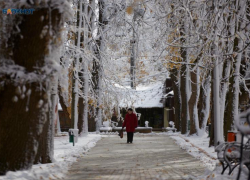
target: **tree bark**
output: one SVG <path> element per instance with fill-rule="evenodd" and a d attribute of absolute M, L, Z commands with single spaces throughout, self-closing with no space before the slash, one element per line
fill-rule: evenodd
<path fill-rule="evenodd" d="M 198 105 L 198 111 L 199 123 L 199 127 L 202 131 L 206 131 L 205 130 L 210 113 L 210 105 L 211 87 L 211 83 L 210 85 L 211 78 L 209 74 L 209 77 L 206 79 L 205 80 L 202 86 L 200 86 L 200 97 Z"/>
<path fill-rule="evenodd" d="M 178 71 L 180 71 L 176 68 L 174 68 L 170 70 L 170 75 L 172 82 L 173 89 L 174 95 L 174 104 L 175 120 L 175 126 L 178 132 L 179 130 L 180 132 L 181 115 L 181 106 L 180 83 L 179 75 Z"/>
<path fill-rule="evenodd" d="M 246 8 L 246 1 L 242 0 L 238 0 L 240 1 L 236 1 L 236 7 L 238 7 L 237 11 L 236 26 L 237 27 L 236 31 L 237 37 L 236 35 L 234 39 L 233 56 L 234 60 L 233 64 L 233 68 L 232 75 L 230 79 L 230 84 L 229 88 L 228 99 L 227 112 L 225 122 L 226 123 L 224 131 L 227 133 L 228 130 L 235 130 L 234 123 L 237 119 L 239 111 L 239 95 L 240 87 L 239 83 L 240 79 L 240 68 L 241 64 L 244 45 L 242 34 L 245 34 L 245 29 L 246 21 L 242 20 L 246 18 L 245 16 Z"/>
<path fill-rule="evenodd" d="M 79 97 L 78 110 L 79 115 L 78 118 L 78 124 L 79 134 L 81 134 L 83 130 L 83 122 L 84 124 L 83 120 L 84 108 L 84 98 L 83 97 Z"/>
<path fill-rule="evenodd" d="M 188 100 L 189 96 L 188 91 L 188 66 L 187 64 L 183 64 L 181 67 L 180 74 L 181 83 L 180 87 L 181 97 L 181 132 L 182 134 L 186 134 L 188 131 L 188 118 L 189 114 L 188 109 Z M 180 44 L 183 45 L 180 49 L 180 53 L 182 60 L 184 63 L 188 63 L 188 49 L 185 47 L 184 46 L 188 41 L 186 35 L 188 28 L 187 22 L 185 22 L 186 17 L 185 19 L 186 12 L 184 10 L 183 14 L 180 27 Z"/>
<path fill-rule="evenodd" d="M 13 171 L 30 168 L 35 161 L 36 157 L 39 156 L 45 159 L 41 162 L 52 162 L 48 152 L 43 153 L 40 149 L 48 149 L 47 144 L 48 143 L 47 138 L 49 109 L 49 98 L 47 86 L 49 83 L 49 78 L 42 76 L 44 72 L 40 68 L 44 66 L 46 57 L 49 53 L 48 45 L 51 39 L 59 34 L 62 23 L 60 23 L 61 15 L 58 9 L 51 10 L 51 15 L 49 15 L 49 7 L 40 8 L 36 7 L 33 15 L 19 15 L 13 16 L 13 27 L 10 28 L 9 35 L 6 34 L 6 42 L 1 44 L 0 67 L 3 61 L 7 59 L 7 64 L 13 64 L 21 66 L 25 68 L 25 73 L 33 73 L 42 78 L 32 79 L 27 79 L 23 76 L 19 79 L 7 74 L 0 77 L 1 84 L 0 91 L 0 100 L 1 98 L 0 108 L 0 174 L 4 174 L 9 170 Z M 44 37 L 41 37 L 41 33 L 44 29 L 44 27 L 49 26 L 49 21 L 51 22 L 52 30 L 55 34 L 49 34 L 49 30 Z M 7 21 L 4 25 L 10 27 Z M 18 25 L 18 32 L 16 28 Z M 47 141 L 44 145 L 43 142 Z"/>
<path fill-rule="evenodd" d="M 186 65 L 182 65 L 181 68 L 181 85 L 180 89 L 181 95 L 181 132 L 182 134 L 186 134 L 188 129 L 188 98 L 187 89 L 187 85 L 186 81 L 187 81 L 186 77 L 187 73 L 186 74 L 187 69 Z"/>
<path fill-rule="evenodd" d="M 210 120 L 211 118 L 211 123 L 210 136 L 209 147 L 214 146 L 214 120 L 215 122 L 214 118 L 213 113 L 214 115 L 214 108 L 213 103 L 214 99 L 213 96 L 214 98 L 214 93 L 213 88 L 214 90 L 214 84 L 212 80 L 211 87 L 211 91 L 212 89 L 211 94 L 211 100 L 210 98 L 211 102 L 210 104 L 211 108 L 210 107 L 211 111 L 211 115 Z M 212 70 L 211 75 L 211 79 L 213 80 L 214 78 L 214 74 Z"/>
<path fill-rule="evenodd" d="M 198 113 L 197 108 L 199 95 L 198 88 L 199 85 L 197 81 L 197 70 L 193 70 L 190 72 L 191 84 L 191 89 L 192 89 L 190 98 L 188 102 L 189 109 L 190 125 L 190 135 L 198 133 L 199 129 L 198 119 L 197 115 Z M 198 66 L 197 68 L 199 68 Z"/>
<path fill-rule="evenodd" d="M 104 50 L 104 33 L 103 33 L 108 22 L 105 16 L 105 2 L 104 0 L 100 0 L 98 3 L 99 9 L 99 31 L 100 37 L 97 41 L 97 45 L 98 47 L 96 48 L 97 52 L 98 53 L 96 53 L 99 60 L 98 65 L 96 71 L 98 71 L 97 75 L 98 75 L 97 79 L 96 80 L 98 81 L 97 84 L 96 92 L 97 98 L 96 119 L 96 131 L 99 132 L 100 130 L 101 125 L 102 121 L 102 112 L 103 106 L 102 108 L 103 102 L 102 103 L 103 97 L 102 98 L 103 91 L 102 87 L 103 75 L 103 65 L 102 54 Z"/>

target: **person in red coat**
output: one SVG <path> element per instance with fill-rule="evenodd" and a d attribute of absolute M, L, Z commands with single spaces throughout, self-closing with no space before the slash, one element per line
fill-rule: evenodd
<path fill-rule="evenodd" d="M 138 125 L 138 121 L 135 113 L 132 112 L 134 111 L 130 108 L 129 107 L 128 112 L 125 117 L 125 119 L 122 126 L 122 131 L 124 127 L 126 127 L 127 137 L 127 143 L 132 143 L 133 141 L 133 136 L 135 131 L 135 127 L 136 129 Z"/>

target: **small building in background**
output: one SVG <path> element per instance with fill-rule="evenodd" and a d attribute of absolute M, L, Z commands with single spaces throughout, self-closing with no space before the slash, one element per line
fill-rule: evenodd
<path fill-rule="evenodd" d="M 145 127 L 145 121 L 149 122 L 148 126 L 153 128 L 153 130 L 162 130 L 162 127 L 164 127 L 163 114 L 163 105 L 162 101 L 163 93 L 164 86 L 163 83 L 155 83 L 157 84 L 153 84 L 150 86 L 138 86 L 135 91 L 132 88 L 129 92 L 129 96 L 121 100 L 120 106 L 122 109 L 121 113 L 123 118 L 124 116 L 125 118 L 126 110 L 127 108 L 134 107 L 136 111 L 136 112 L 141 114 L 140 119 L 138 122 L 138 126 L 141 127 Z"/>
<path fill-rule="evenodd" d="M 68 132 L 68 131 L 71 127 L 71 120 L 69 116 L 70 116 L 68 112 L 65 112 L 68 110 L 63 111 L 63 108 L 62 108 L 60 103 L 58 103 L 58 110 L 60 123 L 61 131 L 64 132 Z M 96 125 L 95 125 L 96 123 L 93 116 L 91 116 L 91 112 L 89 112 L 88 115 L 88 128 L 89 132 L 94 132 L 96 129 Z"/>
<path fill-rule="evenodd" d="M 71 125 L 71 121 L 66 114 L 66 112 L 64 112 L 62 108 L 60 103 L 58 103 L 58 111 L 60 123 L 61 131 L 64 132 L 68 132 L 68 129 L 69 131 Z"/>
<path fill-rule="evenodd" d="M 134 107 L 136 112 L 140 114 L 140 119 L 138 122 L 138 127 L 145 127 L 145 122 L 148 121 L 148 126 L 153 128 L 154 131 L 158 130 L 161 131 L 163 127 L 169 127 L 169 122 L 174 120 L 174 101 L 172 87 L 172 83 L 170 78 L 167 78 L 164 83 L 156 83 L 149 86 L 137 86 L 136 90 L 132 89 L 126 89 L 126 95 L 123 99 L 122 97 L 120 103 L 121 112 L 121 116 L 124 118 L 127 112 L 127 108 Z M 59 103 L 59 115 L 60 119 L 61 131 L 68 131 L 71 125 L 71 121 L 65 113 Z M 95 122 L 93 118 L 89 115 L 89 131 L 95 131 Z M 122 121 L 117 118 L 117 114 L 115 110 L 111 120 L 118 123 L 118 126 L 122 126 Z"/>

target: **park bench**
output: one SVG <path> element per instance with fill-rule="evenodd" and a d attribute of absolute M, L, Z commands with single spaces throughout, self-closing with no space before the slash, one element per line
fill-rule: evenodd
<path fill-rule="evenodd" d="M 241 143 L 237 142 L 226 142 L 217 146 L 215 150 L 217 153 L 218 160 L 219 160 L 222 166 L 222 170 L 221 174 L 225 174 L 224 173 L 227 168 L 229 168 L 229 175 L 231 174 L 236 167 L 240 165 L 241 161 Z M 250 152 L 250 146 L 249 141 L 248 139 L 247 143 L 243 144 L 243 159 L 248 160 L 243 164 L 249 164 Z"/>
<path fill-rule="evenodd" d="M 235 123 L 235 124 L 237 128 L 241 133 L 242 134 L 240 150 L 240 164 L 237 179 L 238 180 L 240 179 L 241 172 L 243 168 L 241 167 L 246 166 L 248 170 L 248 179 L 250 179 L 250 109 L 247 110 L 247 111 L 240 114 Z M 248 139 L 247 142 L 248 143 L 244 143 L 244 138 Z"/>
<path fill-rule="evenodd" d="M 221 174 L 223 174 L 228 167 L 229 170 L 229 175 L 233 172 L 235 168 L 239 166 L 239 168 L 237 180 L 241 179 L 240 178 L 241 171 L 243 166 L 247 167 L 247 169 L 245 168 L 248 172 L 248 179 L 250 179 L 250 127 L 250 110 L 246 111 L 248 112 L 242 113 L 241 113 L 235 124 L 237 128 L 241 134 L 241 138 L 238 138 L 237 141 L 233 142 L 225 142 L 218 145 L 215 149 L 216 150 L 218 159 L 222 165 L 222 170 Z"/>

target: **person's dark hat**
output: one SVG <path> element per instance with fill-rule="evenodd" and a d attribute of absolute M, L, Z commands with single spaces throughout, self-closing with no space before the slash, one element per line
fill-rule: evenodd
<path fill-rule="evenodd" d="M 128 111 L 133 111 L 133 109 L 132 108 L 128 108 Z"/>

